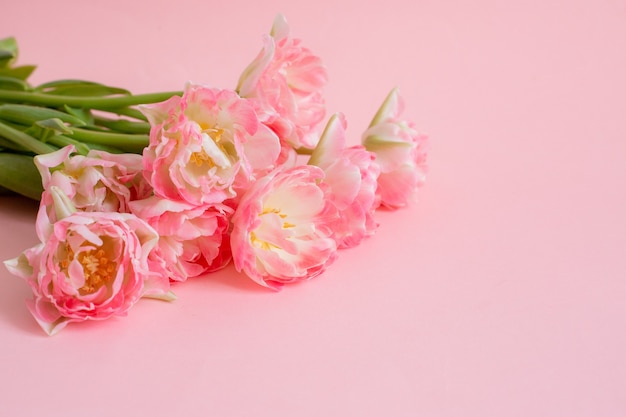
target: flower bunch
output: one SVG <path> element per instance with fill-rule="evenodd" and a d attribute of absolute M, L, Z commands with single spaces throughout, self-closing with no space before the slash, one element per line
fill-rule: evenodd
<path fill-rule="evenodd" d="M 427 138 L 418 133 L 414 125 L 402 118 L 402 101 L 397 90 L 391 92 L 362 136 L 362 144 L 349 147 L 344 114 L 331 115 L 324 128 L 325 108 L 322 91 L 328 77 L 320 59 L 291 35 L 286 20 L 279 14 L 270 33 L 264 37 L 262 51 L 243 72 L 236 89 L 222 89 L 189 82 L 182 92 L 138 96 L 99 84 L 76 81 L 54 82 L 35 89 L 11 75 L 17 72 L 10 59 L 4 61 L 4 81 L 0 70 L 0 163 L 0 186 L 40 199 L 36 230 L 41 243 L 4 263 L 10 271 L 28 282 L 34 296 L 27 307 L 47 334 L 54 334 L 70 322 L 104 319 L 125 314 L 142 296 L 173 301 L 172 285 L 221 269 L 232 261 L 235 268 L 260 285 L 274 289 L 319 275 L 338 257 L 338 250 L 357 246 L 378 228 L 373 214 L 380 206 L 393 209 L 404 206 L 424 180 Z M 26 180 L 16 181 L 11 172 L 18 166 L 32 178 L 38 177 L 41 189 Z M 4 53 L 13 58 L 10 47 Z"/>

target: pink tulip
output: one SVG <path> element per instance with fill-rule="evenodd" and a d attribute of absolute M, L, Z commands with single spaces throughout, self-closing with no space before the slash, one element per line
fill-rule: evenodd
<path fill-rule="evenodd" d="M 71 201 L 74 207 L 80 211 L 129 212 L 129 203 L 133 200 L 147 197 L 151 192 L 149 185 L 142 178 L 142 159 L 140 155 L 132 154 L 120 154 L 116 155 L 101 151 L 90 151 L 87 156 L 77 155 L 71 155 L 76 149 L 72 146 L 67 146 L 57 151 L 35 157 L 35 163 L 39 170 L 44 188 L 40 210 L 38 217 L 43 217 L 43 222 L 54 223 L 56 219 L 52 205 L 52 197 L 48 189 L 54 186 L 59 188 Z"/>
<path fill-rule="evenodd" d="M 10 272 L 26 280 L 35 296 L 28 304 L 29 309 L 41 327 L 50 335 L 55 334 L 69 323 L 90 320 L 102 320 L 115 316 L 124 316 L 141 297 L 151 297 L 170 300 L 175 297 L 169 290 L 169 281 L 149 270 L 148 259 L 158 240 L 158 235 L 148 224 L 129 213 L 75 212 L 56 221 L 51 228 L 46 228 L 50 233 L 40 232 L 46 239 L 39 245 L 27 250 L 17 258 L 4 262 Z"/>
<path fill-rule="evenodd" d="M 325 175 L 320 168 L 312 166 L 300 166 L 285 170 L 277 170 L 255 183 L 242 198 L 232 219 L 233 229 L 231 236 L 231 243 L 234 265 L 238 271 L 242 271 L 259 284 L 271 288 L 278 289 L 282 284 L 309 279 L 321 273 L 336 257 L 336 244 L 332 237 L 331 225 L 337 218 L 336 209 L 327 197 L 327 189 L 318 183 Z"/>
<path fill-rule="evenodd" d="M 287 22 L 281 14 L 275 19 L 271 34 L 264 37 L 262 50 L 252 63 L 245 69 L 240 78 L 237 89 L 241 97 L 254 98 L 263 121 L 281 138 L 282 146 L 313 148 L 318 140 L 317 129 L 325 114 L 325 106 L 321 91 L 327 80 L 327 75 L 320 58 L 301 45 L 301 40 L 290 37 Z"/>
<path fill-rule="evenodd" d="M 184 281 L 188 278 L 194 277 L 217 270 L 227 265 L 231 258 L 228 237 L 229 217 L 233 210 L 224 205 L 200 206 L 192 206 L 186 203 L 172 201 L 154 196 L 147 199 L 131 202 L 131 208 L 133 213 L 150 224 L 159 234 L 159 241 L 155 250 L 153 260 L 160 264 L 160 268 L 172 281 Z"/>
<path fill-rule="evenodd" d="M 339 248 L 345 248 L 357 246 L 365 237 L 373 235 L 377 226 L 373 216 L 375 210 L 379 203 L 379 199 L 376 194 L 377 180 L 380 170 L 378 165 L 374 161 L 375 155 L 361 146 L 346 147 L 346 120 L 342 114 L 337 114 L 331 118 L 319 142 L 310 159 L 309 164 L 318 166 L 324 170 L 325 174 L 323 181 L 330 189 L 329 195 L 340 216 L 332 225 L 333 235 Z"/>
<path fill-rule="evenodd" d="M 154 193 L 161 197 L 194 205 L 215 204 L 235 196 L 235 187 L 241 187 L 272 169 L 281 150 L 278 138 L 269 128 L 260 123 L 251 103 L 239 97 L 234 91 L 224 90 L 189 84 L 182 97 L 175 96 L 165 102 L 141 107 L 152 125 L 149 146 L 144 149 L 144 176 L 154 189 Z"/>
<path fill-rule="evenodd" d="M 422 185 L 425 179 L 428 137 L 418 133 L 413 123 L 400 119 L 403 109 L 403 102 L 396 88 L 390 93 L 367 130 L 363 133 L 363 143 L 366 149 L 376 154 L 376 162 L 380 165 L 381 171 L 378 181 L 378 193 L 381 199 L 381 204 L 393 209 L 405 206 L 418 188 Z"/>

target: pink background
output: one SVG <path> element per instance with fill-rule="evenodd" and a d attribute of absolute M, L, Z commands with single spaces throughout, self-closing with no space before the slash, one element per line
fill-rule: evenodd
<path fill-rule="evenodd" d="M 264 290 L 231 269 L 176 287 L 177 302 L 141 301 L 126 318 L 70 326 L 51 339 L 40 330 L 23 304 L 30 292 L 25 284 L 0 267 L 0 416 L 206 415 L 236 416 L 626 416 L 626 2 L 622 0 L 568 1 L 427 0 L 343 1 L 57 1 L 11 0 L 1 7 L 0 37 L 16 35 L 21 47 L 20 63 L 40 65 L 31 81 L 38 83 L 60 78 L 91 79 L 144 92 L 178 89 L 188 80 L 233 88 L 242 69 L 256 54 L 276 12 L 285 13 L 294 34 L 324 59 L 330 76 L 327 97 L 329 113 L 345 112 L 354 144 L 390 88 L 398 85 L 407 102 L 406 115 L 432 138 L 429 178 L 416 203 L 403 211 L 378 213 L 379 232 L 356 249 L 342 251 L 337 262 L 320 278 L 274 293 Z M 0 197 L 0 259 L 8 259 L 37 242 L 34 230 L 35 205 L 24 199 Z"/>

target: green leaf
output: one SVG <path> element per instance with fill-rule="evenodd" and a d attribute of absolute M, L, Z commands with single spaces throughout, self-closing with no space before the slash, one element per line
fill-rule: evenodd
<path fill-rule="evenodd" d="M 72 115 L 53 109 L 43 107 L 17 104 L 2 104 L 0 107 L 0 119 L 19 123 L 25 125 L 31 125 L 37 121 L 56 118 L 64 122 L 74 125 L 81 126 L 85 125 L 84 121 Z"/>
<path fill-rule="evenodd" d="M 0 67 L 0 76 L 7 76 L 17 78 L 25 81 L 32 73 L 37 67 L 33 65 L 24 65 L 26 66 L 12 67 L 3 67 L 5 68 Z"/>
<path fill-rule="evenodd" d="M 50 129 L 58 132 L 62 134 L 71 134 L 73 130 L 66 126 L 61 120 L 56 118 L 41 120 L 36 122 L 35 125 L 39 126 L 46 129 Z"/>
<path fill-rule="evenodd" d="M 82 97 L 100 97 L 114 95 L 132 95 L 128 90 L 120 88 L 107 86 L 99 83 L 81 80 L 58 80 L 43 84 L 35 88 L 36 91 L 46 94 Z"/>
<path fill-rule="evenodd" d="M 8 124 L 0 122 L 0 137 L 12 142 L 21 147 L 36 154 L 43 154 L 55 151 L 57 148 L 50 146 L 23 132 L 8 125 Z"/>
<path fill-rule="evenodd" d="M 17 41 L 13 36 L 8 38 L 0 39 L 0 68 L 6 67 L 12 64 L 16 60 L 18 53 Z"/>
<path fill-rule="evenodd" d="M 12 191 L 0 186 L 0 195 L 6 195 L 15 194 Z"/>
<path fill-rule="evenodd" d="M 67 105 L 63 106 L 67 113 L 83 121 L 87 125 L 92 125 L 94 122 L 94 118 L 89 108 L 79 108 L 71 107 Z"/>
<path fill-rule="evenodd" d="M 13 77 L 4 76 L 0 76 L 0 89 L 17 90 L 22 91 L 26 91 L 30 89 L 30 86 L 24 81 L 20 79 Z"/>
<path fill-rule="evenodd" d="M 8 66 L 12 61 L 15 57 L 10 51 L 8 51 L 0 49 L 0 68 L 3 68 Z"/>
<path fill-rule="evenodd" d="M 36 122 L 30 127 L 23 132 L 44 142 L 48 142 L 55 144 L 54 142 L 50 140 L 54 136 L 62 134 L 71 134 L 72 130 L 59 119 L 53 117 L 52 119 L 42 120 Z"/>
<path fill-rule="evenodd" d="M 0 153 L 0 187 L 2 187 L 25 196 L 34 200 L 40 200 L 43 189 L 39 172 L 34 163 L 33 157 L 10 153 Z"/>

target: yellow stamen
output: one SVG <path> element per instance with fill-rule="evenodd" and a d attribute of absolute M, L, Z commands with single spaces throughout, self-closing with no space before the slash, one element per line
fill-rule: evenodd
<path fill-rule="evenodd" d="M 61 268 L 66 274 L 70 264 L 76 258 L 83 268 L 83 272 L 85 279 L 84 285 L 78 290 L 81 295 L 92 294 L 99 290 L 102 286 L 110 284 L 114 280 L 117 267 L 117 263 L 112 261 L 108 258 L 106 253 L 102 248 L 94 249 L 83 252 L 76 256 L 70 247 L 66 245 L 66 257 L 59 262 Z"/>
<path fill-rule="evenodd" d="M 189 162 L 194 164 L 199 167 L 206 163 L 211 169 L 214 165 L 215 166 L 213 161 L 203 149 L 201 152 L 193 152 L 190 157 Z"/>
<path fill-rule="evenodd" d="M 281 210 L 277 208 L 269 208 L 267 207 L 258 215 L 261 216 L 269 214 L 274 214 L 284 221 L 282 221 L 282 229 L 294 228 L 297 225 L 284 220 L 288 217 L 287 214 L 281 212 Z M 251 232 L 250 239 L 252 244 L 260 248 L 265 250 L 276 249 L 281 249 L 281 247 L 268 242 L 262 240 L 257 237 L 254 232 Z M 286 237 L 288 240 L 289 238 L 287 235 Z"/>
<path fill-rule="evenodd" d="M 287 215 L 282 213 L 280 209 L 274 208 L 265 208 L 261 214 L 262 215 L 268 214 L 271 213 L 276 214 L 282 219 L 286 218 L 287 216 Z"/>
<path fill-rule="evenodd" d="M 221 140 L 221 138 L 224 132 L 224 130 L 223 129 L 215 128 L 210 128 L 208 129 L 204 129 L 204 130 L 214 141 L 218 145 Z"/>
<path fill-rule="evenodd" d="M 228 153 L 222 144 L 220 144 L 224 130 L 217 128 L 212 128 L 205 124 L 200 123 L 200 127 L 204 133 L 208 134 L 222 152 L 226 155 L 228 155 Z M 209 169 L 210 169 L 216 166 L 214 162 L 211 157 L 207 154 L 205 150 L 200 150 L 202 151 L 192 153 L 189 159 L 189 163 L 192 163 L 199 167 L 207 163 Z"/>

